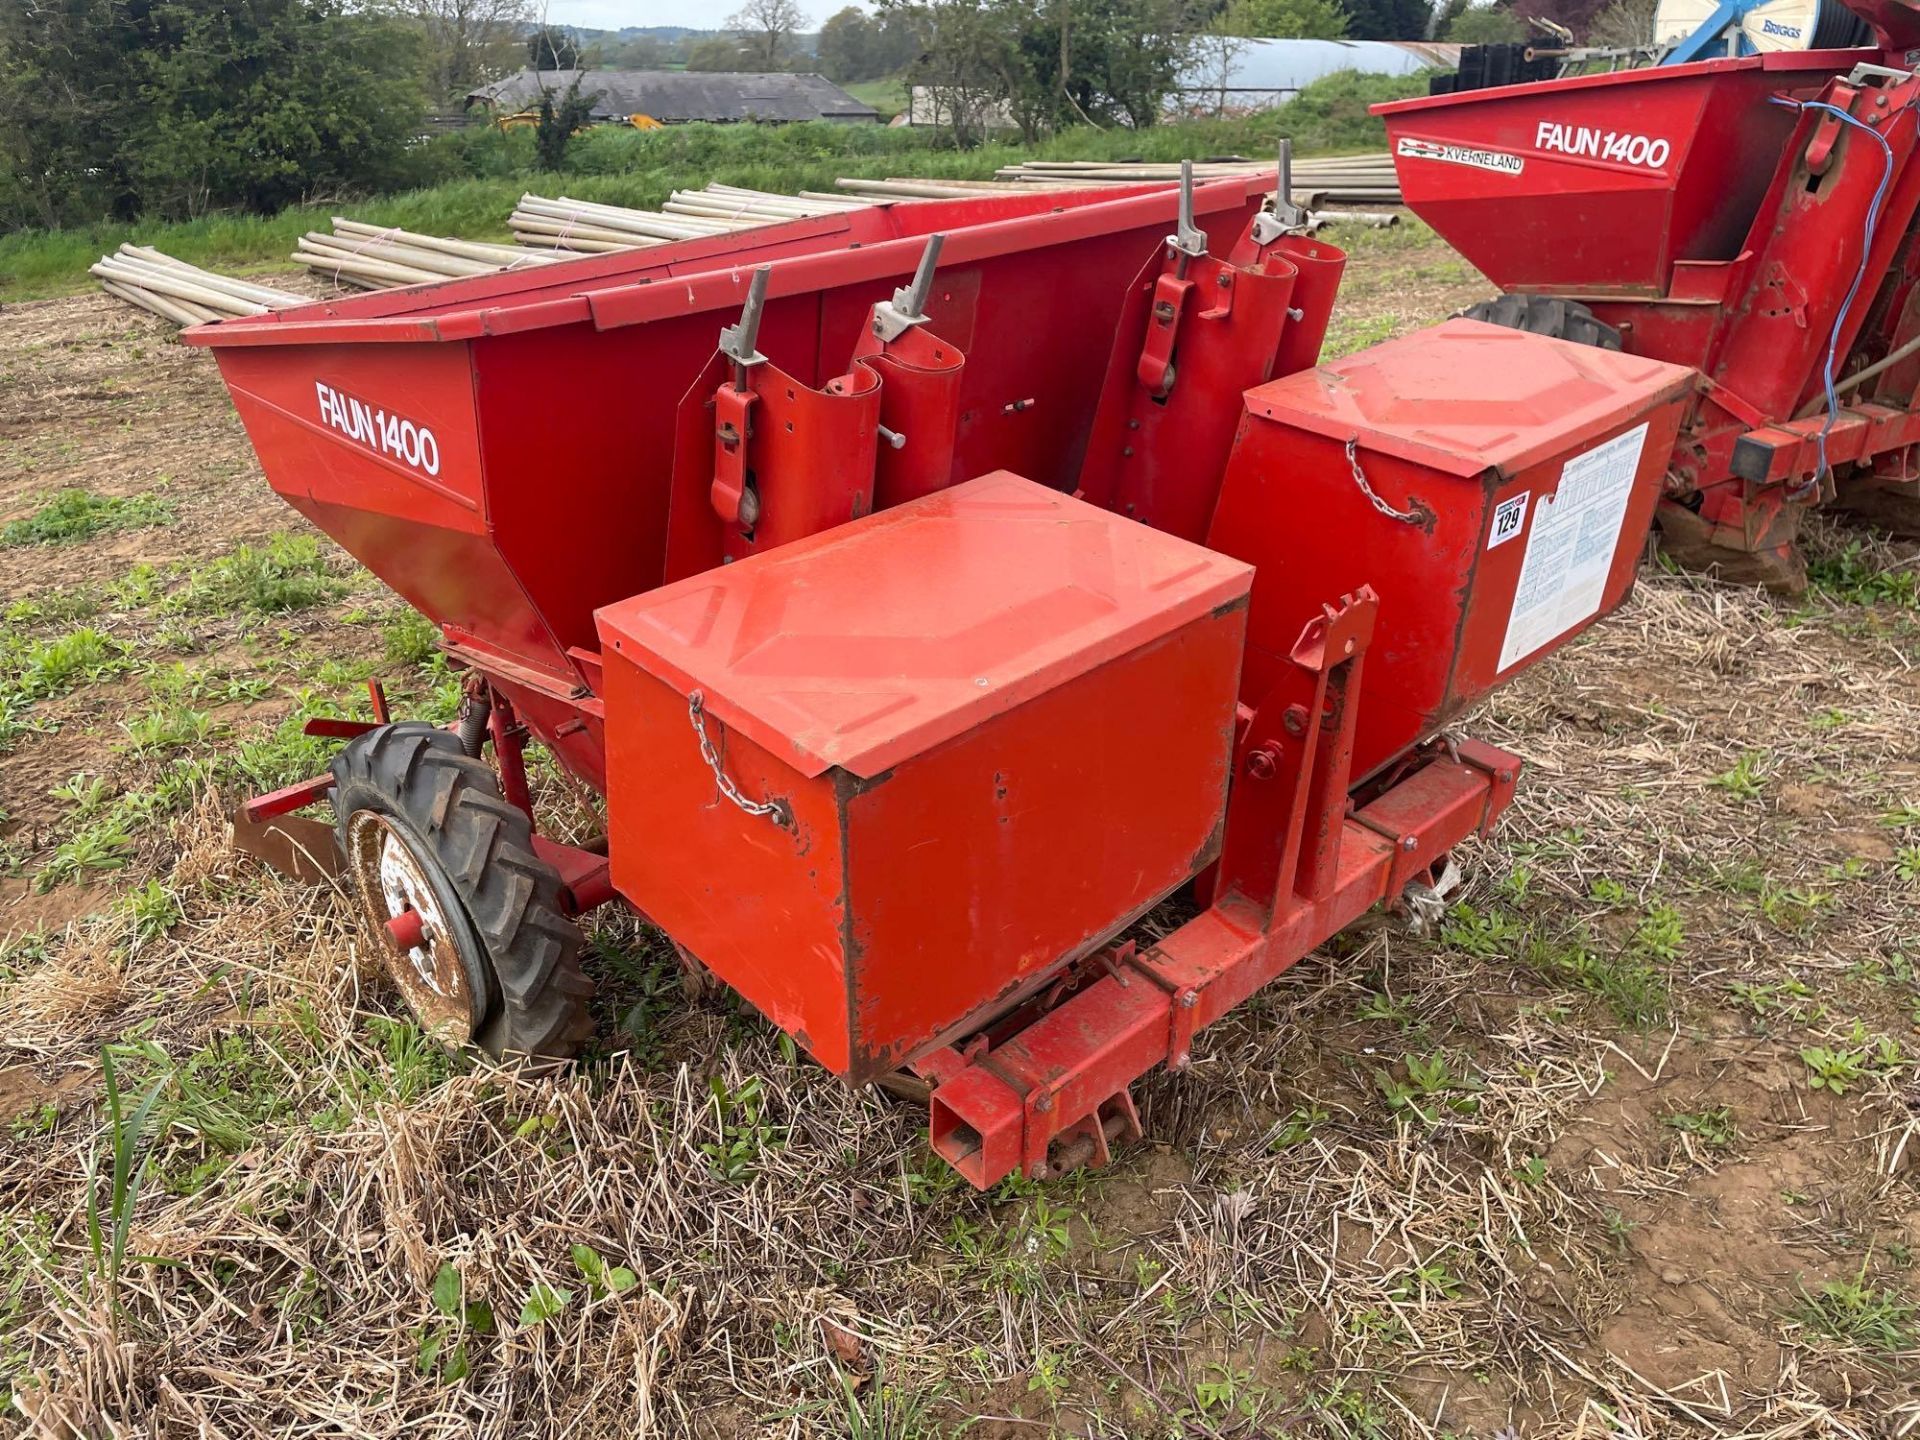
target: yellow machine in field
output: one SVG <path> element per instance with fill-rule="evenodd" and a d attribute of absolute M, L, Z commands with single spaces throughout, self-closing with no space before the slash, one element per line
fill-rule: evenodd
<path fill-rule="evenodd" d="M 497 116 L 492 122 L 496 128 L 506 131 L 536 127 L 540 116 L 536 110 L 527 110 L 511 115 Z M 635 113 L 622 118 L 609 120 L 602 123 L 630 126 L 639 130 L 655 130 L 665 128 L 662 122 L 645 113 Z M 578 134 L 587 127 L 581 127 L 572 133 Z"/>

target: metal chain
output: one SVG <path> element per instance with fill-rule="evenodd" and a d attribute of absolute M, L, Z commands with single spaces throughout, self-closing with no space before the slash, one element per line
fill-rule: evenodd
<path fill-rule="evenodd" d="M 702 690 L 696 689 L 689 694 L 688 701 L 690 721 L 698 739 L 701 756 L 712 772 L 720 793 L 746 814 L 771 817 L 776 825 L 785 828 L 790 821 L 784 804 L 777 801 L 759 802 L 746 797 L 724 770 L 719 756 L 707 732 L 704 722 L 704 696 Z"/>
<path fill-rule="evenodd" d="M 1351 437 L 1346 441 L 1345 450 L 1353 479 L 1365 497 L 1379 513 L 1398 522 L 1419 525 L 1430 519 L 1433 513 L 1417 499 L 1412 499 L 1406 511 L 1396 510 L 1373 489 L 1363 471 L 1357 456 L 1357 437 Z"/>

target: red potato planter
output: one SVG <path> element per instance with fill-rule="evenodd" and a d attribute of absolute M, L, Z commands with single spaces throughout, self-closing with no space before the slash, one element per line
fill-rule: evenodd
<path fill-rule="evenodd" d="M 590 1031 L 576 917 L 598 903 L 630 904 L 850 1083 L 914 1072 L 929 1088 L 932 1145 L 975 1185 L 1097 1161 L 1138 1129 L 1128 1087 L 1155 1064 L 1186 1065 L 1195 1033 L 1374 905 L 1431 907 L 1451 850 L 1492 825 L 1513 794 L 1519 760 L 1444 731 L 1455 715 L 1625 599 L 1694 376 L 1690 369 L 1458 320 L 1314 370 L 1344 257 L 1258 207 L 1260 184 L 895 205 L 624 255 L 305 307 L 187 332 L 213 349 L 274 489 L 437 623 L 468 697 L 454 728 L 390 721 L 313 723 L 347 742 L 330 773 L 242 807 L 236 834 L 276 860 L 343 865 L 404 998 L 441 1035 L 497 1053 L 568 1054 Z M 569 848 L 538 833 L 522 764 L 528 735 L 608 801 L 604 843 Z M 1135 920 L 1182 888 L 1200 899 L 1198 916 L 1155 944 L 1128 938 Z M 331 828 L 293 813 L 330 800 Z"/>
<path fill-rule="evenodd" d="M 1834 503 L 1907 536 L 1920 535 L 1920 305 L 1913 239 L 1920 210 L 1920 79 L 1920 11 L 1894 0 L 1847 0 L 1875 29 L 1873 48 L 1769 53 L 1475 90 L 1380 105 L 1405 201 L 1507 295 L 1495 319 L 1552 330 L 1575 304 L 1582 324 L 1632 354 L 1697 368 L 1705 377 L 1668 455 L 1658 514 L 1662 540 L 1684 564 L 1794 592 L 1807 582 L 1795 538 L 1809 506 Z"/>

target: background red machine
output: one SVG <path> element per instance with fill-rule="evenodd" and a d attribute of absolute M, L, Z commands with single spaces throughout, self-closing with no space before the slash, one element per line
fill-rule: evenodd
<path fill-rule="evenodd" d="M 1519 761 L 1445 730 L 1458 712 L 1619 604 L 1630 588 L 1694 371 L 1462 319 L 1314 369 L 1344 258 L 1239 181 L 1204 187 L 894 206 L 517 274 L 372 295 L 203 328 L 274 488 L 441 626 L 447 654 L 467 672 L 466 708 L 450 730 L 406 721 L 314 722 L 347 742 L 329 774 L 243 806 L 239 839 L 340 864 L 406 1000 L 436 1032 L 499 1053 L 567 1054 L 591 1032 L 577 915 L 617 895 L 850 1082 L 915 1073 L 930 1090 L 932 1146 L 977 1185 L 1100 1159 L 1138 1127 L 1128 1087 L 1155 1064 L 1186 1065 L 1196 1032 L 1376 904 L 1432 909 L 1450 850 L 1492 823 L 1512 797 Z M 606 800 L 606 835 L 574 846 L 536 830 L 523 748 L 529 735 Z M 1193 918 L 1155 942 L 1135 922 L 1183 892 Z M 329 801 L 332 827 L 294 813 Z"/>
<path fill-rule="evenodd" d="M 1916 146 L 1920 12 L 1898 0 L 1848 0 L 1873 27 L 1879 48 L 1771 53 L 1477 90 L 1381 105 L 1406 202 L 1513 299 L 1475 311 L 1507 324 L 1596 341 L 1698 369 L 1705 378 L 1673 452 L 1659 512 L 1663 541 L 1683 562 L 1790 591 L 1804 587 L 1806 571 L 1794 543 L 1807 506 L 1836 503 L 1907 535 L 1920 534 L 1920 420 L 1913 405 L 1920 376 L 1920 260 L 1914 238 L 1920 167 L 1909 165 Z"/>

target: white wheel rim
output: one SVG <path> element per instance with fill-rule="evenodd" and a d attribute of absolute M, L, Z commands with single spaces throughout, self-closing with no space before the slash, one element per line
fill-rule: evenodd
<path fill-rule="evenodd" d="M 386 962 L 386 968 L 424 1028 L 453 1043 L 464 1044 L 471 1041 L 476 1021 L 468 967 L 460 953 L 456 928 L 450 924 L 421 860 L 386 816 L 370 809 L 354 813 L 348 825 L 349 869 L 372 934 Z M 396 921 L 409 932 L 413 921 L 406 917 L 418 917 L 418 943 L 403 945 L 391 927 Z"/>

